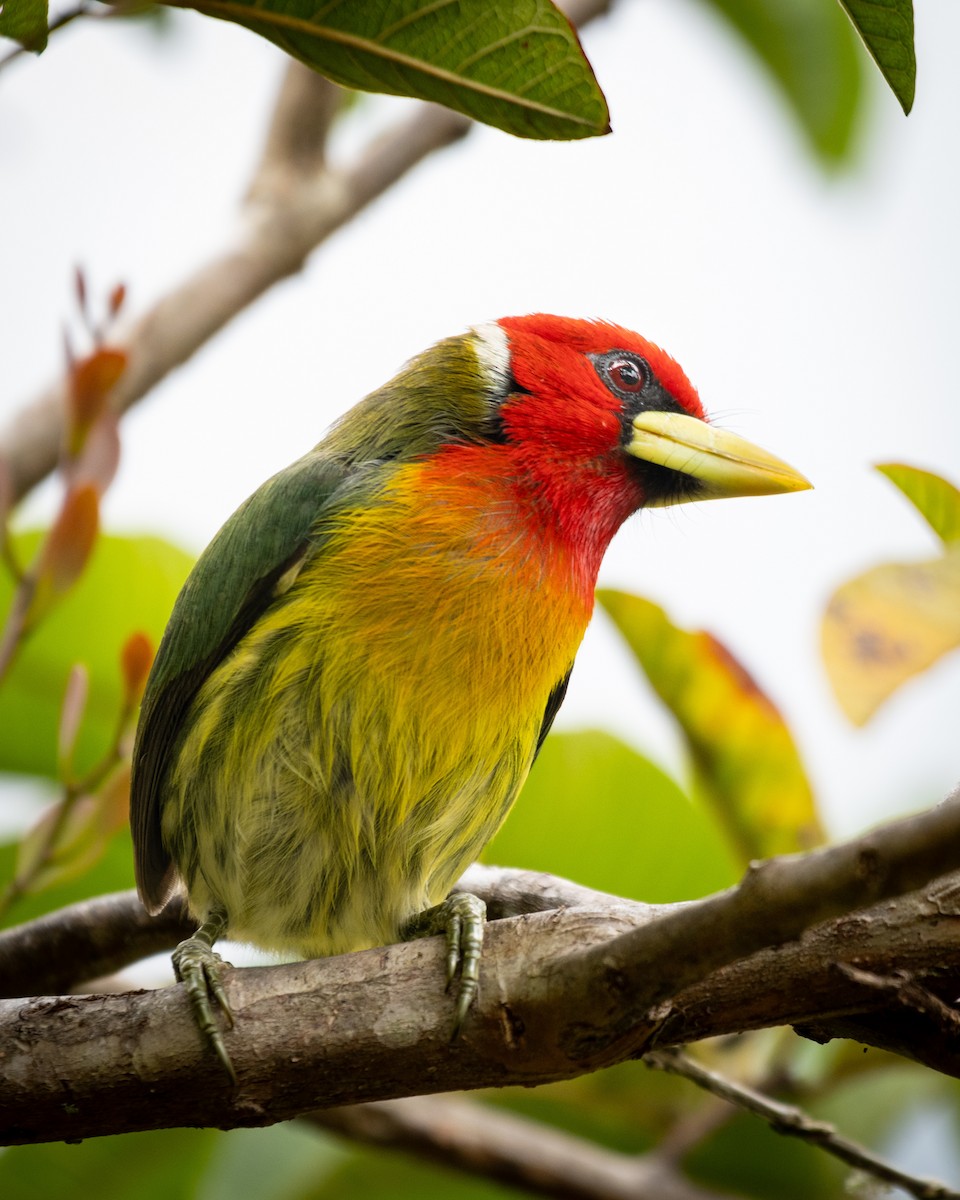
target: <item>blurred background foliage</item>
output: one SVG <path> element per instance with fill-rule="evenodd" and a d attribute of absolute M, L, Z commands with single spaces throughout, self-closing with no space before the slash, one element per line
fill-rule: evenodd
<path fill-rule="evenodd" d="M 599 601 L 636 663 L 674 718 L 688 747 L 687 770 L 680 779 L 602 729 L 551 734 L 519 804 L 486 852 L 487 861 L 558 873 L 599 889 L 655 903 L 689 899 L 730 885 L 753 856 L 807 849 L 824 837 L 813 792 L 793 737 L 770 694 L 715 634 L 679 628 L 662 608 L 641 597 L 606 590 Z M 0 771 L 42 780 L 54 806 L 25 836 L 0 847 L 0 925 L 16 924 L 84 897 L 134 886 L 129 833 L 115 822 L 138 680 L 137 637 L 156 645 L 191 558 L 161 538 L 91 532 L 89 553 L 74 554 L 77 537 L 58 535 L 51 529 L 5 533 L 0 614 L 28 613 L 43 580 L 60 580 L 36 617 L 6 639 L 7 660 L 0 664 Z M 258 1130 L 180 1130 L 0 1151 L 0 1194 L 7 1200 L 57 1200 L 91 1191 L 103 1200 L 223 1200 L 241 1193 L 263 1200 L 334 1200 L 370 1196 L 493 1200 L 513 1190 L 382 1150 L 358 1148 L 308 1126 L 295 1123 Z M 704 1186 L 769 1200 L 847 1195 L 847 1170 L 821 1153 L 776 1134 L 678 1079 L 631 1064 L 531 1092 L 511 1088 L 482 1098 L 626 1153 L 642 1153 L 672 1137 L 685 1171 Z M 959 493 L 951 482 L 900 463 L 880 468 L 924 516 L 944 544 L 936 560 L 875 566 L 840 586 L 824 614 L 823 658 L 840 704 L 852 721 L 863 723 L 892 691 L 960 643 Z M 912 12 L 909 0 L 838 5 L 820 0 L 703 0 L 758 56 L 822 166 L 846 163 L 869 91 L 862 84 L 867 63 L 849 14 L 905 110 L 913 101 Z M 883 1054 L 844 1043 L 816 1047 L 785 1031 L 768 1031 L 697 1048 L 710 1065 L 802 1105 L 877 1150 L 903 1140 L 919 1112 L 936 1111 L 960 1141 L 960 1088 L 956 1082 Z M 76 493 L 86 445 L 97 446 L 96 494 L 110 483 L 101 452 L 112 436 L 105 403 L 112 381 L 105 376 L 66 458 L 61 528 L 76 531 Z M 8 1 L 0 15 L 0 31 L 42 49 L 45 5 L 17 9 Z M 564 43 L 595 133 L 604 125 L 592 72 Z M 475 95 L 458 106 L 508 128 L 503 113 L 485 112 Z M 92 3 L 83 9 L 91 18 L 143 9 L 116 10 Z M 323 57 L 311 39 L 294 49 L 307 60 Z"/>

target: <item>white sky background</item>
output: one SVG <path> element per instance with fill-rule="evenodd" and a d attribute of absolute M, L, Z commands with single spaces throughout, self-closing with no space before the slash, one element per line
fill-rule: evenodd
<path fill-rule="evenodd" d="M 956 655 L 906 689 L 862 732 L 848 726 L 829 694 L 818 652 L 818 619 L 832 586 L 878 559 L 930 555 L 936 548 L 925 524 L 868 464 L 893 458 L 938 471 L 960 483 L 960 414 L 955 377 L 960 195 L 958 142 L 960 6 L 947 0 L 922 0 L 917 7 L 918 92 L 909 120 L 871 71 L 874 98 L 856 169 L 829 178 L 811 161 L 785 108 L 748 51 L 695 0 L 619 2 L 612 17 L 584 30 L 584 45 L 611 105 L 613 136 L 569 145 L 534 145 L 485 128 L 425 164 L 316 254 L 302 276 L 278 288 L 157 389 L 123 424 L 124 464 L 105 505 L 108 528 L 160 532 L 197 551 L 255 485 L 316 442 L 333 418 L 429 343 L 483 319 L 536 310 L 613 319 L 659 342 L 680 360 L 719 422 L 781 455 L 814 480 L 813 494 L 702 504 L 645 514 L 626 525 L 607 556 L 601 582 L 648 594 L 686 625 L 708 627 L 729 644 L 783 708 L 799 740 L 831 828 L 839 835 L 942 797 L 957 777 L 960 668 Z M 159 44 L 140 30 L 94 21 L 57 34 L 40 60 L 24 57 L 0 77 L 0 422 L 43 386 L 58 368 L 73 265 L 82 262 L 98 295 L 122 279 L 137 313 L 228 240 L 284 66 L 280 53 L 244 30 L 189 14 L 173 14 L 174 37 Z M 588 633 L 558 727 L 611 727 L 675 771 L 683 762 L 677 737 L 602 615 Z M 339 134 L 334 147 L 345 156 L 377 125 L 402 116 L 404 101 L 369 100 Z M 29 503 L 26 515 L 50 511 L 50 490 Z"/>

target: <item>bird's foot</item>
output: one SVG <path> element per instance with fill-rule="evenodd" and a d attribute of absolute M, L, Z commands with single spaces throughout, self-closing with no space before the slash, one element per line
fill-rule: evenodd
<path fill-rule="evenodd" d="M 451 1040 L 457 1040 L 468 1011 L 478 991 L 480 962 L 487 905 L 480 898 L 469 893 L 454 893 L 441 903 L 414 916 L 401 929 L 401 938 L 406 941 L 444 933 L 446 940 L 446 984 L 448 992 L 459 974 L 454 1022 Z"/>
<path fill-rule="evenodd" d="M 212 1008 L 212 999 L 217 1002 L 231 1028 L 236 1023 L 222 983 L 223 970 L 232 966 L 212 950 L 212 944 L 223 931 L 226 922 L 221 918 L 213 918 L 203 924 L 193 936 L 180 943 L 173 952 L 172 958 L 176 979 L 184 984 L 195 1021 L 204 1040 L 214 1051 L 235 1084 L 237 1077 Z"/>

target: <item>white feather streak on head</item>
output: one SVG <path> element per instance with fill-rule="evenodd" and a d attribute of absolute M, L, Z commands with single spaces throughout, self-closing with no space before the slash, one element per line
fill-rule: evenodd
<path fill-rule="evenodd" d="M 472 326 L 473 342 L 479 364 L 486 377 L 487 390 L 493 400 L 500 401 L 508 394 L 511 377 L 511 357 L 507 332 L 496 322 L 489 322 Z"/>

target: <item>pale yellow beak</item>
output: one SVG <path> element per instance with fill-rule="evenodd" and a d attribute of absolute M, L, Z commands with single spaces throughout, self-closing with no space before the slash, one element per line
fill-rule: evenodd
<path fill-rule="evenodd" d="M 807 479 L 781 460 L 739 436 L 711 426 L 700 419 L 672 412 L 648 411 L 639 413 L 632 423 L 632 437 L 626 448 L 631 455 L 691 476 L 703 485 L 686 500 L 775 494 L 809 489 L 813 487 Z M 676 496 L 662 503 L 677 503 Z"/>

